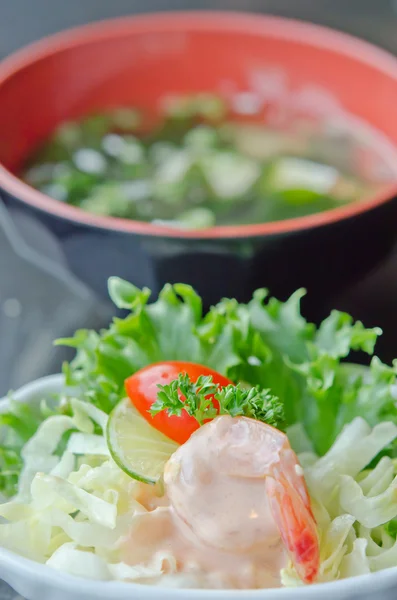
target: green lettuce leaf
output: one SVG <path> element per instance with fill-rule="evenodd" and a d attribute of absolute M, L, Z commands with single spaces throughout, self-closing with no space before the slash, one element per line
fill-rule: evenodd
<path fill-rule="evenodd" d="M 335 310 L 316 328 L 301 316 L 300 301 L 305 291 L 299 290 L 284 303 L 272 298 L 268 300 L 265 290 L 258 290 L 247 307 L 250 318 L 251 337 L 243 352 L 244 361 L 238 366 L 237 376 L 252 384 L 268 388 L 284 402 L 287 424 L 302 423 L 316 452 L 321 455 L 327 451 L 344 425 L 358 416 L 363 416 L 372 427 L 382 419 L 396 421 L 397 414 L 391 388 L 397 373 L 397 368 L 384 365 L 375 357 L 371 364 L 369 377 L 364 381 L 362 368 L 352 367 L 343 362 L 352 350 L 373 354 L 377 338 L 382 333 L 379 328 L 365 329 L 361 322 L 353 322 L 352 316 Z"/>
<path fill-rule="evenodd" d="M 360 415 L 373 427 L 383 419 L 397 423 L 397 410 L 392 388 L 397 372 L 397 363 L 390 367 L 373 357 L 369 371 L 347 363 L 351 351 L 360 351 L 372 356 L 380 328 L 367 329 L 344 312 L 334 311 L 317 328 L 302 317 L 300 305 L 305 290 L 298 290 L 285 302 L 269 297 L 266 290 L 258 290 L 248 304 L 240 304 L 234 299 L 224 299 L 204 315 L 201 299 L 190 286 L 184 284 L 166 285 L 155 302 L 150 303 L 151 290 L 140 288 L 113 276 L 109 281 L 109 293 L 116 306 L 129 312 L 124 318 L 115 318 L 108 328 L 101 331 L 80 330 L 71 338 L 55 342 L 75 348 L 76 354 L 72 362 L 64 365 L 64 373 L 68 384 L 76 389 L 76 396 L 108 414 L 124 395 L 124 380 L 142 367 L 163 360 L 185 360 L 207 365 L 230 378 L 234 382 L 269 390 L 283 402 L 287 426 L 299 424 L 318 455 L 325 454 L 345 425 Z M 23 444 L 34 432 L 41 421 L 48 415 L 48 410 L 32 418 L 24 414 L 25 406 L 0 415 L 2 428 L 7 430 L 7 439 L 0 438 L 0 467 L 11 476 L 0 480 L 0 491 L 9 493 L 21 467 L 17 459 Z M 383 453 L 394 457 L 394 446 L 389 446 Z"/>
<path fill-rule="evenodd" d="M 124 319 L 115 318 L 109 328 L 98 334 L 91 331 L 78 331 L 73 338 L 58 340 L 56 344 L 64 344 L 76 348 L 77 352 L 75 359 L 64 367 L 67 383 L 78 387 L 83 398 L 106 412 L 111 410 L 124 394 L 124 380 L 133 373 L 147 365 L 164 360 L 186 360 L 207 365 L 222 373 L 227 373 L 239 364 L 238 345 L 239 337 L 237 316 L 221 308 L 214 309 L 213 313 L 204 318 L 201 299 L 190 286 L 179 284 L 165 286 L 156 302 L 149 304 L 150 291 L 140 290 L 131 284 L 116 278 L 111 278 L 109 282 L 110 295 L 116 306 L 132 311 Z"/>

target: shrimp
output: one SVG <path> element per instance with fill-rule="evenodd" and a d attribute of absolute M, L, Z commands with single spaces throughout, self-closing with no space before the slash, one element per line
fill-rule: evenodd
<path fill-rule="evenodd" d="M 164 481 L 172 509 L 177 517 L 201 543 L 233 553 L 246 553 L 268 544 L 268 557 L 272 555 L 271 549 L 281 540 L 301 580 L 306 583 L 314 583 L 319 569 L 319 545 L 317 528 L 302 470 L 285 434 L 266 424 L 244 417 L 220 416 L 202 427 L 172 455 L 165 468 Z"/>

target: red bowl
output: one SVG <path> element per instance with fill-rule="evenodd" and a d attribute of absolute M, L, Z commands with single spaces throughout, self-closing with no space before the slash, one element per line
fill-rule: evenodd
<path fill-rule="evenodd" d="M 107 275 L 118 273 L 158 289 L 165 279 L 190 281 L 203 293 L 207 304 L 227 293 L 246 298 L 256 286 L 267 285 L 275 292 L 283 295 L 299 285 L 305 285 L 323 297 L 366 272 L 388 253 L 395 240 L 397 182 L 371 198 L 323 213 L 279 222 L 240 226 L 217 227 L 202 231 L 179 231 L 136 221 L 99 217 L 53 200 L 25 184 L 15 175 L 24 158 L 61 122 L 94 111 L 127 104 L 155 108 L 163 94 L 209 91 L 224 93 L 253 91 L 268 105 L 299 106 L 298 110 L 327 115 L 352 114 L 388 138 L 382 140 L 392 163 L 397 153 L 397 119 L 392 118 L 397 100 L 397 60 L 385 52 L 350 36 L 305 23 L 266 16 L 210 12 L 155 14 L 98 23 L 53 36 L 29 47 L 6 59 L 0 67 L 0 186 L 7 201 L 27 208 L 59 235 L 64 252 L 72 270 L 102 292 Z M 86 240 L 73 255 L 67 240 L 75 237 L 76 232 Z M 84 260 L 81 250 L 91 248 Z M 107 254 L 102 262 L 97 252 Z"/>

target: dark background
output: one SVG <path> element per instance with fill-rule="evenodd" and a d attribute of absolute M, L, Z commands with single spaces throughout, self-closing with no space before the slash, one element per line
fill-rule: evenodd
<path fill-rule="evenodd" d="M 52 0 L 0 0 L 0 58 L 29 42 L 56 31 L 91 21 L 148 11 L 162 11 L 196 9 L 241 10 L 269 13 L 308 20 L 349 32 L 373 42 L 397 54 L 397 0 L 145 0 Z M 378 352 L 384 360 L 390 360 L 397 355 L 397 255 L 364 282 L 339 299 L 336 307 L 350 312 L 369 326 L 379 325 L 386 331 L 378 347 Z M 397 118 L 397 102 L 395 115 L 391 114 L 390 119 Z"/>
<path fill-rule="evenodd" d="M 0 0 L 0 57 L 31 41 L 56 31 L 90 21 L 148 11 L 182 10 L 191 9 L 244 10 L 258 12 L 265 12 L 313 21 L 350 32 L 372 41 L 397 53 L 397 0 L 144 0 Z"/>

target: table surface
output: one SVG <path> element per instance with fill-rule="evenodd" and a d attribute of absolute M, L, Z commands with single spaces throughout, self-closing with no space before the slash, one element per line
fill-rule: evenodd
<path fill-rule="evenodd" d="M 198 9 L 235 10 L 248 10 L 256 12 L 266 12 L 295 18 L 306 19 L 352 33 L 375 43 L 397 54 L 397 0 L 315 0 L 230 0 L 149 0 L 143 4 L 137 0 L 67 0 L 0 0 L 0 58 L 27 43 L 50 33 L 72 26 L 95 20 L 143 12 L 142 5 L 146 11 Z M 394 334 L 397 329 L 397 276 L 397 251 L 390 259 L 362 283 L 356 285 L 337 301 L 337 308 L 351 312 L 369 326 L 380 325 L 385 332 L 377 351 L 385 361 L 397 356 L 397 338 Z M 0 600 L 23 600 L 4 585 L 0 583 Z M 34 6 L 34 17 L 31 13 Z"/>

